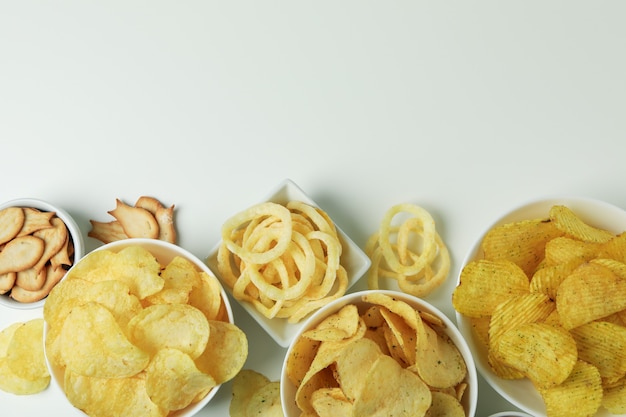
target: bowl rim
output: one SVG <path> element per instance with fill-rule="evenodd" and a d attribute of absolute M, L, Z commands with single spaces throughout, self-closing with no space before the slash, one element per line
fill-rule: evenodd
<path fill-rule="evenodd" d="M 56 216 L 60 218 L 65 224 L 72 239 L 74 248 L 74 255 L 73 264 L 77 263 L 85 254 L 85 245 L 82 232 L 74 218 L 63 208 L 57 205 L 45 200 L 37 198 L 16 198 L 0 204 L 0 210 L 11 207 L 30 207 L 49 212 L 55 212 Z M 7 307 L 18 310 L 26 310 L 39 308 L 43 307 L 46 298 L 30 303 L 24 303 L 14 300 L 4 293 L 0 297 L 0 304 Z"/>
<path fill-rule="evenodd" d="M 176 244 L 156 239 L 144 238 L 128 238 L 122 240 L 111 242 L 100 246 L 94 249 L 91 253 L 103 250 L 111 250 L 117 252 L 126 247 L 138 245 L 144 247 L 163 249 L 173 254 L 181 255 L 193 262 L 196 267 L 209 274 L 219 284 L 220 294 L 225 305 L 228 319 L 230 323 L 235 324 L 232 308 L 230 301 L 221 283 L 201 259 L 186 249 Z M 216 395 L 219 390 L 225 383 L 222 383 L 212 388 L 210 392 L 201 400 L 195 403 L 190 404 L 186 408 L 172 412 L 171 417 L 192 417 L 202 410 Z M 46 363 L 51 375 L 51 383 L 55 385 L 61 392 L 65 396 L 62 384 L 58 374 L 50 363 L 47 356 L 45 346 L 45 340 L 48 327 L 48 323 L 44 321 L 44 354 Z M 84 411 L 76 409 L 86 416 L 88 415 Z"/>
<path fill-rule="evenodd" d="M 493 221 L 488 224 L 474 240 L 463 258 L 457 275 L 456 286 L 460 284 L 460 276 L 463 269 L 469 262 L 482 256 L 481 243 L 488 231 L 499 225 L 513 221 L 535 218 L 547 217 L 549 208 L 553 205 L 558 204 L 566 205 L 583 218 L 595 225 L 616 233 L 626 230 L 626 210 L 618 206 L 602 200 L 590 197 L 571 195 L 547 195 L 526 200 L 513 206 L 501 214 Z M 463 335 L 472 353 L 478 372 L 497 393 L 516 407 L 533 416 L 540 417 L 546 417 L 545 404 L 529 380 L 507 380 L 500 378 L 491 371 L 485 359 L 486 351 L 477 340 L 467 317 L 455 311 L 456 320 L 459 330 Z M 615 226 L 609 219 L 621 218 L 622 229 Z M 533 400 L 531 405 L 519 398 L 522 392 Z M 601 412 L 595 417 L 613 417 L 613 414 Z M 598 209 L 602 212 L 601 218 L 591 218 Z M 517 393 L 511 393 L 511 387 L 516 387 Z"/>
<path fill-rule="evenodd" d="M 458 348 L 466 364 L 467 370 L 466 380 L 468 381 L 467 396 L 467 417 L 474 417 L 478 401 L 478 376 L 472 353 L 463 335 L 453 321 L 435 305 L 421 298 L 400 291 L 385 289 L 375 289 L 373 290 L 364 290 L 348 293 L 315 311 L 304 323 L 290 343 L 284 357 L 280 375 L 280 394 L 284 417 L 291 417 L 289 408 L 287 404 L 291 398 L 288 390 L 296 389 L 286 375 L 287 362 L 297 339 L 307 330 L 316 325 L 329 315 L 334 313 L 346 305 L 354 303 L 363 303 L 362 298 L 365 294 L 382 293 L 409 303 L 412 307 L 421 309 L 435 315 L 442 320 L 446 328 L 446 333 Z"/>

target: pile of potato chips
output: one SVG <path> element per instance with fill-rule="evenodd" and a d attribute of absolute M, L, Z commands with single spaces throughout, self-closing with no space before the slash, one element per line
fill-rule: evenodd
<path fill-rule="evenodd" d="M 348 286 L 347 272 L 341 264 L 342 245 L 333 222 L 323 210 L 300 201 L 291 201 L 284 205 L 271 202 L 257 204 L 229 218 L 222 227 L 222 240 L 217 257 L 219 271 L 226 285 L 232 289 L 233 296 L 238 300 L 251 303 L 255 309 L 268 318 L 287 318 L 290 323 L 298 323 L 310 313 L 344 294 Z"/>
<path fill-rule="evenodd" d="M 461 271 L 460 282 L 453 295 L 453 306 L 457 311 L 470 319 L 477 336 L 487 349 L 489 364 L 494 373 L 504 379 L 528 378 L 543 397 L 549 417 L 594 416 L 602 406 L 615 415 L 626 413 L 626 234 L 616 235 L 588 224 L 566 206 L 554 205 L 545 218 L 518 221 L 497 226 L 487 233 L 482 242 L 483 257 L 469 262 Z"/>
<path fill-rule="evenodd" d="M 372 290 L 379 289 L 379 283 L 381 279 L 388 279 L 396 281 L 400 290 L 406 293 L 419 297 L 425 297 L 442 285 L 448 275 L 450 267 L 450 258 L 448 249 L 436 229 L 435 221 L 427 210 L 414 204 L 402 203 L 391 207 L 386 213 L 382 220 L 378 231 L 370 236 L 365 247 L 366 254 L 370 257 L 372 264 L 368 273 L 368 288 Z"/>
<path fill-rule="evenodd" d="M 467 387 L 467 366 L 457 347 L 444 332 L 444 324 L 435 316 L 415 309 L 407 303 L 382 292 L 367 292 L 362 297 L 363 303 L 346 305 L 295 340 L 288 354 L 285 371 L 289 381 L 296 387 L 295 402 L 303 415 L 325 417 L 348 416 L 440 416 L 459 417 L 467 415 L 461 402 Z"/>
<path fill-rule="evenodd" d="M 106 250 L 95 251 L 84 257 L 52 291 L 44 307 L 44 318 L 48 326 L 45 343 L 47 357 L 70 402 L 90 416 L 166 416 L 200 401 L 218 385 L 233 378 L 240 370 L 248 355 L 246 335 L 230 321 L 216 278 L 199 269 L 188 259 L 178 255 L 164 266 L 144 247 L 130 245 L 117 252 Z"/>
<path fill-rule="evenodd" d="M 43 391 L 49 386 L 50 376 L 45 362 L 43 341 L 43 319 L 33 319 L 26 322 L 17 322 L 12 324 L 0 331 L 0 390 L 19 395 L 29 395 Z"/>

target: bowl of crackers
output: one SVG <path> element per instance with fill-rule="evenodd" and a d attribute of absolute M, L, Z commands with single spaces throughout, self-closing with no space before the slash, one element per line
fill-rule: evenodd
<path fill-rule="evenodd" d="M 192 416 L 208 404 L 223 384 L 233 378 L 243 366 L 248 354 L 248 343 L 245 333 L 235 325 L 229 301 L 219 282 L 203 262 L 181 247 L 158 239 L 130 238 L 103 245 L 85 256 L 69 270 L 65 279 L 52 290 L 44 306 L 45 353 L 53 384 L 58 385 L 73 406 L 88 416 L 111 415 Z"/>
<path fill-rule="evenodd" d="M 344 295 L 369 269 L 371 262 L 366 253 L 347 235 L 338 227 L 327 213 L 293 181 L 288 179 L 282 182 L 261 201 L 240 211 L 224 221 L 221 231 L 221 239 L 210 252 L 206 261 L 227 290 L 272 338 L 281 346 L 286 348 L 307 317 L 319 308 Z"/>
<path fill-rule="evenodd" d="M 316 312 L 307 320 L 288 348 L 281 373 L 281 398 L 284 415 L 288 417 L 307 415 L 333 416 L 338 415 L 443 415 L 453 417 L 474 417 L 476 408 L 478 387 L 476 370 L 470 351 L 462 336 L 450 319 L 434 306 L 412 295 L 390 290 L 367 290 L 349 294 L 327 305 Z"/>
<path fill-rule="evenodd" d="M 29 309 L 41 307 L 52 288 L 63 279 L 68 269 L 83 256 L 85 250 L 81 231 L 72 217 L 62 208 L 46 201 L 32 198 L 23 198 L 9 201 L 0 205 L 0 305 L 18 309 Z"/>
<path fill-rule="evenodd" d="M 626 211 L 603 201 L 580 197 L 549 197 L 535 200 L 519 205 L 501 216 L 479 236 L 464 260 L 452 298 L 459 328 L 469 345 L 479 371 L 493 388 L 507 400 L 523 411 L 536 417 L 581 416 L 609 417 L 626 413 L 626 236 Z"/>

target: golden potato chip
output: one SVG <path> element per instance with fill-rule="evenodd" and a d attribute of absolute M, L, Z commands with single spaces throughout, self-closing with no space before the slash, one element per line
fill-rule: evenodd
<path fill-rule="evenodd" d="M 581 417 L 592 416 L 596 414 L 601 404 L 603 392 L 602 391 L 601 378 L 598 371 L 594 366 L 582 361 L 577 361 L 571 372 L 565 380 L 559 385 L 551 387 L 547 389 L 539 389 L 540 393 L 546 405 L 547 414 L 551 417 Z"/>
<path fill-rule="evenodd" d="M 187 407 L 201 393 L 206 392 L 217 385 L 213 378 L 197 369 L 193 361 L 188 355 L 177 349 L 163 348 L 157 352 L 146 369 L 146 391 L 151 400 L 160 407 L 166 410 L 177 410 Z"/>
<path fill-rule="evenodd" d="M 346 416 L 353 415 L 353 404 L 345 396 L 341 388 L 334 387 L 332 388 L 321 388 L 312 393 L 311 402 L 317 416 L 322 417 L 327 417 Z"/>
<path fill-rule="evenodd" d="M 503 224 L 495 227 L 487 232 L 482 242 L 482 246 L 485 260 L 508 260 L 519 266 L 530 277 L 544 257 L 546 243 L 552 239 L 563 234 L 552 222 L 541 219 L 532 219 Z"/>
<path fill-rule="evenodd" d="M 67 367 L 71 371 L 81 375 L 103 378 L 120 378 L 135 375 L 146 367 L 150 358 L 148 354 L 134 345 L 128 340 L 111 313 L 103 306 L 95 302 L 91 302 L 72 309 L 64 321 L 60 336 L 61 352 L 62 358 Z"/>
<path fill-rule="evenodd" d="M 603 379 L 614 380 L 618 379 L 626 375 L 626 328 L 612 323 L 596 321 L 582 325 L 570 330 L 578 349 L 578 358 L 595 366 Z"/>
<path fill-rule="evenodd" d="M 596 263 L 586 263 L 574 270 L 561 284 L 557 292 L 556 304 L 562 324 L 568 330 L 597 319 L 602 318 L 626 308 L 626 281 L 618 276 L 608 268 Z"/>
<path fill-rule="evenodd" d="M 619 382 L 610 386 L 605 386 L 602 399 L 602 406 L 607 409 L 610 413 L 618 415 L 626 413 L 626 379 L 622 378 Z"/>
<path fill-rule="evenodd" d="M 199 370 L 212 376 L 216 383 L 220 384 L 233 378 L 241 369 L 246 361 L 248 349 L 248 341 L 244 332 L 232 323 L 209 320 L 210 331 L 210 335 L 205 349 L 200 356 L 195 359 L 195 363 Z"/>
<path fill-rule="evenodd" d="M 45 362 L 42 342 L 43 328 L 41 319 L 34 319 L 27 322 L 15 322 L 0 331 L 0 390 L 18 395 L 31 395 L 45 390 L 49 386 L 50 378 Z"/>
<path fill-rule="evenodd" d="M 431 404 L 431 393 L 427 385 L 414 373 L 401 367 L 393 358 L 380 354 L 370 368 L 360 393 L 354 401 L 354 415 L 362 416 L 383 417 L 398 415 L 423 416 Z"/>
<path fill-rule="evenodd" d="M 271 382 L 265 375 L 250 369 L 243 369 L 233 378 L 232 385 L 232 396 L 229 408 L 229 413 L 231 417 L 247 417 L 247 407 L 253 394 L 261 388 Z"/>
<path fill-rule="evenodd" d="M 415 364 L 410 369 L 415 369 L 417 373 L 430 387 L 437 388 L 448 388 L 454 386 L 462 381 L 465 377 L 467 370 L 465 362 L 461 354 L 455 344 L 450 340 L 448 336 L 442 333 L 438 333 L 427 324 L 423 322 L 423 330 L 420 335 L 421 336 L 416 345 L 416 355 Z"/>
<path fill-rule="evenodd" d="M 560 384 L 567 378 L 577 361 L 577 349 L 575 341 L 568 332 L 559 328 L 541 323 L 525 323 L 503 333 L 493 348 L 493 353 L 498 360 L 507 365 L 522 372 L 539 388 L 549 388 Z"/>
<path fill-rule="evenodd" d="M 274 381 L 265 385 L 259 389 L 253 394 L 248 403 L 246 416 L 258 415 L 270 417 L 283 417 L 282 407 L 280 399 L 280 385 L 279 381 Z"/>
<path fill-rule="evenodd" d="M 337 376 L 337 380 L 341 387 L 347 399 L 352 402 L 359 396 L 363 387 L 366 382 L 366 378 L 371 367 L 379 356 L 381 355 L 381 351 L 375 343 L 368 339 L 363 338 L 355 341 L 347 345 L 339 354 L 336 359 L 335 365 Z"/>
<path fill-rule="evenodd" d="M 606 243 L 615 236 L 611 232 L 594 227 L 584 221 L 579 217 L 568 207 L 561 205 L 555 205 L 550 208 L 549 214 L 550 220 L 554 223 L 555 227 L 567 235 L 579 240 L 587 242 Z"/>
<path fill-rule="evenodd" d="M 384 307 L 403 318 L 410 327 L 416 330 L 421 329 L 421 318 L 414 308 L 404 302 L 383 293 L 374 292 L 363 295 L 363 301 L 366 302 Z"/>
<path fill-rule="evenodd" d="M 208 320 L 218 320 L 221 308 L 223 304 L 221 296 L 221 289 L 219 283 L 216 278 L 203 271 L 201 271 L 199 275 L 199 280 L 189 294 L 188 303 L 203 312 Z"/>
<path fill-rule="evenodd" d="M 581 264 L 589 261 L 602 253 L 603 245 L 595 242 L 586 242 L 567 237 L 558 237 L 551 240 L 546 244 L 545 253 L 545 265 L 573 264 Z"/>
<path fill-rule="evenodd" d="M 581 264 L 577 261 L 552 265 L 547 265 L 540 268 L 533 274 L 530 283 L 530 293 L 541 293 L 545 294 L 552 299 L 556 299 L 557 290 L 561 283 L 576 267 Z"/>
<path fill-rule="evenodd" d="M 408 366 L 415 364 L 416 360 L 416 345 L 418 337 L 417 330 L 412 328 L 408 324 L 403 318 L 383 307 L 381 307 L 380 311 L 385 320 L 385 329 L 389 329 L 390 333 L 394 335 L 393 339 L 398 343 L 394 345 L 389 346 L 388 350 L 392 352 L 394 346 L 397 346 L 402 353 L 403 362 Z M 395 356 L 393 353 L 391 356 Z"/>
<path fill-rule="evenodd" d="M 137 376 L 128 378 L 98 378 L 79 375 L 66 370 L 63 384 L 66 395 L 70 403 L 90 416 L 94 417 L 117 416 L 131 416 L 164 417 L 168 414 L 167 410 L 159 408 L 148 396 L 145 386 L 145 378 Z"/>
<path fill-rule="evenodd" d="M 508 260 L 490 261 L 485 259 L 469 262 L 460 273 L 460 282 L 453 293 L 452 302 L 455 309 L 463 315 L 476 318 L 490 316 L 493 312 L 497 305 L 513 296 L 529 293 L 529 279 L 520 267 Z"/>
<path fill-rule="evenodd" d="M 191 292 L 194 287 L 198 287 L 201 283 L 199 273 L 195 266 L 192 262 L 181 256 L 175 256 L 160 273 L 164 281 L 164 285 L 160 291 L 145 298 L 149 304 L 172 304 L 176 303 L 183 304 L 187 303 Z"/>
<path fill-rule="evenodd" d="M 187 354 L 193 359 L 199 357 L 205 349 L 210 336 L 210 328 L 209 323 L 203 313 L 194 307 L 186 304 L 156 304 L 145 308 L 132 318 L 128 325 L 129 340 L 140 349 L 152 355 L 165 348 L 172 348 L 177 349 Z"/>
<path fill-rule="evenodd" d="M 14 374 L 20 378 L 29 380 L 33 380 L 50 377 L 45 361 L 44 355 L 43 338 L 43 327 L 44 323 L 43 319 L 32 319 L 17 327 L 14 331 L 6 352 L 6 359 L 10 368 Z"/>
<path fill-rule="evenodd" d="M 358 310 L 355 305 L 347 305 L 339 310 L 338 312 L 327 317 L 313 329 L 303 333 L 303 337 L 314 340 L 323 341 L 340 341 L 348 338 L 354 335 L 358 331 L 360 318 Z"/>
<path fill-rule="evenodd" d="M 443 392 L 434 391 L 431 393 L 432 397 L 432 402 L 430 407 L 425 415 L 427 417 L 465 417 L 465 411 L 458 399 L 454 396 Z"/>

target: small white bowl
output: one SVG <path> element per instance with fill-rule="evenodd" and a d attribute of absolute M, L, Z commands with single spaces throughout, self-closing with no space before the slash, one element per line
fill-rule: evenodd
<path fill-rule="evenodd" d="M 335 224 L 342 247 L 341 263 L 346 270 L 349 282 L 348 289 L 358 281 L 367 271 L 372 263 L 369 258 L 358 245 L 343 232 L 339 226 Z M 304 322 L 296 323 L 289 323 L 287 319 L 279 318 L 269 319 L 255 309 L 251 303 L 245 302 L 239 302 L 242 306 L 265 331 L 282 347 L 288 347 L 290 342 L 298 331 L 302 328 Z M 262 202 L 268 201 L 280 204 L 285 204 L 290 201 L 295 200 L 319 207 L 306 193 L 291 180 L 286 179 L 277 186 Z M 207 264 L 213 271 L 215 275 L 223 284 L 227 291 L 231 292 L 220 275 L 217 263 L 217 254 L 221 243 L 221 239 L 210 252 L 206 260 Z"/>
<path fill-rule="evenodd" d="M 50 212 L 54 212 L 66 225 L 74 247 L 73 264 L 83 257 L 85 250 L 83 237 L 80 229 L 73 218 L 62 208 L 49 202 L 33 198 L 19 198 L 0 204 L 0 210 L 10 207 L 29 207 L 37 209 L 41 211 Z M 11 298 L 7 293 L 0 296 L 0 304 L 15 309 L 33 309 L 42 307 L 45 302 L 45 298 L 41 300 L 30 303 L 25 303 L 17 301 Z"/>
<path fill-rule="evenodd" d="M 132 238 L 122 240 L 109 243 L 99 247 L 93 251 L 108 250 L 114 252 L 118 252 L 127 247 L 132 246 L 140 246 L 152 253 L 161 265 L 166 265 L 178 255 L 190 261 L 201 271 L 205 272 L 213 277 L 212 271 L 207 267 L 205 263 L 186 250 L 176 245 L 163 241 L 155 239 Z M 216 394 L 222 385 L 218 385 L 211 390 L 202 400 L 172 414 L 170 416 L 183 417 L 190 417 L 196 414 L 206 406 Z M 49 368 L 52 376 L 51 381 L 55 384 L 63 391 L 63 372 L 52 366 L 51 362 L 46 359 Z M 225 306 L 229 322 L 234 323 L 232 309 L 227 296 L 224 290 L 220 285 L 221 296 Z M 44 330 L 47 334 L 48 323 L 45 323 Z"/>
<path fill-rule="evenodd" d="M 575 212 L 580 218 L 594 226 L 618 233 L 626 230 L 626 211 L 605 202 L 589 198 L 575 197 L 552 197 L 529 201 L 514 208 L 487 227 L 474 243 L 463 261 L 460 271 L 470 262 L 483 256 L 481 243 L 487 232 L 496 226 L 507 223 L 528 219 L 547 218 L 551 207 L 558 204 L 567 206 Z M 546 409 L 542 398 L 529 380 L 508 380 L 500 378 L 492 371 L 488 363 L 486 350 L 475 336 L 469 319 L 461 314 L 456 313 L 458 327 L 470 347 L 478 370 L 485 379 L 501 396 L 520 409 L 536 417 L 546 417 Z M 614 416 L 602 408 L 594 417 L 609 417 Z M 461 278 L 459 274 L 457 284 Z"/>
<path fill-rule="evenodd" d="M 421 299 L 405 293 L 389 290 L 366 290 L 348 294 L 328 304 L 317 311 L 305 321 L 304 325 L 299 329 L 286 353 L 282 368 L 280 389 L 282 406 L 285 417 L 294 417 L 299 416 L 301 412 L 295 403 L 295 396 L 297 389 L 291 382 L 287 375 L 286 365 L 296 340 L 306 331 L 314 327 L 327 317 L 335 313 L 348 304 L 353 304 L 357 306 L 360 312 L 365 310 L 370 304 L 363 301 L 362 297 L 366 294 L 373 293 L 384 293 L 407 303 L 417 310 L 429 313 L 438 318 L 444 323 L 446 334 L 458 348 L 465 361 L 467 369 L 466 381 L 468 386 L 462 401 L 467 417 L 474 417 L 476 410 L 478 398 L 478 380 L 475 365 L 469 348 L 462 335 L 452 321 L 442 312 L 431 304 Z"/>

